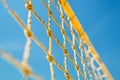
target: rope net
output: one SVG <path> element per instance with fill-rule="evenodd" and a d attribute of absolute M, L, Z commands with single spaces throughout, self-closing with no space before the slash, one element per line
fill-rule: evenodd
<path fill-rule="evenodd" d="M 32 70 L 32 67 L 30 68 L 29 60 L 32 53 L 30 52 L 32 48 L 31 49 L 31 45 L 34 41 L 35 44 L 39 46 L 44 53 L 49 63 L 49 67 L 50 71 L 51 79 L 48 80 L 57 80 L 57 75 L 56 77 L 57 72 L 55 69 L 55 67 L 62 72 L 65 80 L 107 80 L 111 80 L 111 79 L 102 68 L 102 65 L 98 63 L 98 62 L 92 53 L 90 48 L 92 47 L 88 45 L 86 41 L 81 38 L 75 29 L 72 22 L 71 23 L 72 18 L 69 17 L 65 14 L 64 9 L 61 4 L 61 0 L 57 1 L 51 0 L 45 1 L 47 0 L 41 0 L 41 2 L 44 6 L 46 9 L 47 15 L 47 19 L 45 19 L 41 18 L 35 10 L 34 7 L 35 4 L 33 4 L 32 0 L 24 0 L 25 5 L 27 12 L 28 17 L 27 20 L 27 26 L 16 13 L 17 12 L 13 11 L 7 3 L 8 2 L 4 0 L 0 1 L 3 3 L 5 7 L 8 11 L 11 16 L 17 21 L 23 30 L 27 40 L 25 45 L 24 50 L 22 61 L 20 62 L 9 54 L 9 53 L 3 50 L 0 50 L 0 53 L 5 60 L 7 60 L 15 66 L 22 72 L 25 77 L 25 79 L 27 79 L 31 76 L 32 77 L 36 80 L 44 80 L 37 73 Z M 45 46 L 42 42 L 43 41 L 39 40 L 35 33 L 35 32 L 32 31 L 32 27 L 35 25 L 31 25 L 32 21 L 33 21 L 33 17 L 37 19 L 37 20 L 43 25 L 39 27 L 44 27 L 46 32 L 42 33 L 48 35 L 44 37 L 48 37 L 46 43 L 49 45 Z M 62 55 L 61 61 L 57 59 L 57 54 Z M 60 50 L 59 49 L 57 53 L 55 53 L 58 46 Z M 75 68 L 73 69 L 69 69 L 71 68 L 70 66 L 71 65 Z M 72 75 L 76 75 L 77 78 L 76 78 Z M 74 74 L 73 74 L 70 72 L 74 72 Z M 67 1 L 63 3 L 65 4 Z M 53 7 L 55 8 L 53 11 Z M 56 17 L 56 13 L 58 14 Z M 56 32 L 57 30 L 57 34 Z"/>

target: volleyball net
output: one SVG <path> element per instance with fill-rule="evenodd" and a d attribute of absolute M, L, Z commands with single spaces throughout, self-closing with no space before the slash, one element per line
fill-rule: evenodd
<path fill-rule="evenodd" d="M 75 80 L 71 71 L 69 64 L 71 63 L 73 65 L 75 72 L 74 76 L 75 75 L 77 76 L 77 80 L 112 80 L 112 78 L 109 72 L 101 60 L 99 56 L 92 45 L 87 35 L 83 29 L 81 25 L 71 8 L 67 0 L 51 0 L 45 1 L 47 0 L 41 0 L 41 2 L 44 6 L 46 9 L 47 15 L 47 19 L 43 19 L 42 17 L 38 15 L 37 11 L 35 11 L 34 6 L 36 4 L 33 4 L 32 0 L 24 0 L 25 6 L 27 11 L 28 18 L 25 20 L 27 20 L 27 24 L 26 24 L 22 21 L 21 17 L 16 14 L 16 12 L 11 9 L 6 0 L 1 0 L 1 1 L 4 5 L 8 11 L 11 16 L 17 21 L 23 30 L 27 40 L 26 42 L 22 61 L 20 62 L 9 54 L 10 53 L 3 50 L 0 50 L 0 55 L 6 60 L 7 60 L 15 66 L 21 71 L 22 71 L 25 77 L 25 79 L 28 79 L 29 76 L 31 76 L 37 80 L 42 80 L 42 78 L 32 70 L 32 66 L 30 69 L 29 59 L 32 53 L 29 51 L 32 49 L 31 46 L 32 42 L 36 43 L 44 52 L 49 63 L 49 69 L 51 74 L 51 80 L 56 80 L 56 75 L 57 71 L 54 68 L 55 65 L 64 75 L 65 80 Z M 43 25 L 39 27 L 44 27 L 45 29 L 45 33 L 43 30 L 43 34 L 47 34 L 47 36 L 42 36 L 44 37 L 42 38 L 47 37 L 48 41 L 46 41 L 46 44 L 42 43 L 38 38 L 36 35 L 38 33 L 34 33 L 31 28 L 35 25 L 31 25 L 32 20 L 33 21 L 32 17 L 36 18 L 36 19 Z M 63 59 L 62 57 L 60 61 L 56 58 L 57 54 L 62 55 Z M 56 50 L 58 49 L 55 47 L 59 47 L 59 48 L 58 52 Z M 48 46 L 44 46 L 47 44 L 48 44 Z M 53 7 L 50 6 L 54 6 L 54 10 Z M 61 64 L 62 62 L 63 64 L 63 65 Z M 58 53 L 54 53 L 55 52 L 56 52 Z"/>

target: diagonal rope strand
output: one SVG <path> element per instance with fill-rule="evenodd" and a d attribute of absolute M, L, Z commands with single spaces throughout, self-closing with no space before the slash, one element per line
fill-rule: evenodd
<path fill-rule="evenodd" d="M 9 54 L 9 53 L 4 50 L 0 49 L 0 56 L 4 58 L 4 59 L 8 61 L 19 69 L 23 72 L 23 70 L 25 70 L 26 69 L 25 66 L 24 66 L 18 61 L 10 55 Z M 35 73 L 31 71 L 31 70 L 28 66 L 27 69 L 26 71 L 29 72 L 29 76 L 31 76 L 38 80 L 44 80 L 42 78 Z"/>

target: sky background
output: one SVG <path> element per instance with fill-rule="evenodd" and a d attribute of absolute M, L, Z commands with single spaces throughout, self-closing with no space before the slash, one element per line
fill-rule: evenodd
<path fill-rule="evenodd" d="M 120 22 L 120 1 L 118 0 L 91 0 L 93 1 L 87 0 L 68 0 L 72 8 L 82 25 L 84 29 L 88 35 L 97 52 L 99 53 L 100 57 L 110 72 L 114 79 L 115 80 L 119 80 L 120 72 Z M 4 7 L 2 3 L 0 1 L 0 48 L 4 49 L 7 51 L 16 58 L 21 61 L 24 50 L 24 46 L 26 41 L 26 39 L 24 35 L 23 30 L 17 22 L 12 18 Z M 44 78 L 44 80 L 49 80 L 50 77 L 49 72 L 49 65 L 47 60 L 46 59 L 45 55 L 41 49 L 33 42 L 32 41 L 32 46 L 30 59 L 30 63 L 33 70 Z M 6 61 L 4 59 L 0 58 L 0 80 L 22 80 L 21 75 L 17 69 Z M 44 27 L 38 21 L 33 15 L 32 17 L 32 25 L 33 25 L 32 29 L 36 36 L 47 48 L 48 50 L 48 38 L 46 33 L 44 32 L 46 31 Z M 27 11 L 24 6 L 24 1 L 20 0 L 11 0 L 7 0 L 10 6 L 21 18 L 26 25 L 27 21 Z M 47 11 L 44 6 L 40 1 L 33 0 L 34 7 L 37 12 L 44 20 L 47 24 Z M 53 53 L 57 53 L 59 54 L 54 54 L 54 55 L 59 57 L 55 57 L 57 60 L 59 63 L 60 61 L 62 66 L 63 64 L 61 61 L 62 57 L 59 53 L 62 53 L 62 51 L 56 51 L 60 49 L 53 41 L 54 46 L 55 45 Z M 54 32 L 57 37 L 57 38 L 61 38 L 60 41 L 63 42 L 61 41 L 62 37 L 60 33 L 59 35 L 59 30 L 58 28 L 54 28 L 51 30 L 55 30 Z M 55 74 L 57 75 L 55 76 L 59 76 L 58 79 L 59 80 L 59 78 L 63 79 L 63 75 L 55 66 L 55 70 L 59 72 Z M 56 11 L 54 7 L 52 6 L 53 13 L 57 15 L 59 14 L 54 11 Z M 52 22 L 52 26 L 56 26 L 56 24 Z M 71 64 L 67 64 L 73 69 Z M 59 19 L 59 16 L 57 16 L 57 19 Z M 74 71 L 70 73 L 74 74 Z M 68 32 L 68 36 L 70 36 L 69 34 Z"/>

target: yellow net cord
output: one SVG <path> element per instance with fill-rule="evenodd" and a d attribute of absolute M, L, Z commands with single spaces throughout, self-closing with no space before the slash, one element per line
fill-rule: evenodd
<path fill-rule="evenodd" d="M 109 79 L 107 80 L 112 80 L 112 78 L 110 74 L 105 66 L 100 59 L 97 53 L 92 45 L 83 29 L 77 18 L 73 12 L 69 4 L 66 0 L 58 0 L 58 3 L 57 3 L 53 0 L 48 0 L 48 4 L 43 0 L 41 0 L 48 12 L 48 20 L 47 25 L 45 22 L 37 13 L 34 9 L 34 7 L 32 3 L 32 0 L 24 0 L 26 9 L 28 10 L 28 14 L 27 25 L 24 24 L 24 23 L 18 15 L 10 8 L 5 0 L 2 0 L 2 1 L 4 5 L 7 9 L 9 13 L 19 24 L 23 30 L 27 40 L 24 51 L 23 58 L 22 62 L 19 62 L 10 55 L 6 51 L 2 50 L 0 50 L 0 54 L 2 54 L 2 58 L 3 57 L 9 61 L 24 73 L 26 79 L 30 76 L 31 76 L 38 80 L 42 80 L 43 79 L 34 72 L 32 70 L 29 66 L 28 62 L 29 60 L 30 53 L 32 40 L 43 50 L 46 55 L 46 57 L 48 60 L 50 66 L 51 80 L 56 80 L 55 75 L 55 73 L 54 66 L 58 66 L 56 67 L 63 72 L 66 80 L 74 80 L 73 76 L 71 75 L 67 61 L 70 60 L 76 70 L 77 80 L 81 80 L 81 76 L 84 80 L 101 80 L 104 78 Z M 49 49 L 46 48 L 37 38 L 34 34 L 31 29 L 31 20 L 32 22 L 31 16 L 33 16 L 37 18 L 40 23 L 42 23 L 42 24 L 46 30 L 47 35 L 48 33 L 49 41 Z M 60 47 L 63 52 L 64 53 L 60 55 L 64 55 L 64 66 L 60 65 L 54 57 L 52 47 L 54 46 L 52 42 L 53 42 L 53 39 L 59 47 Z M 56 24 L 59 29 L 60 29 L 63 39 L 63 43 L 62 44 L 53 32 L 51 28 L 52 24 L 51 25 L 51 20 L 53 20 Z M 61 22 L 58 21 L 51 9 L 51 5 L 53 4 L 54 5 L 58 12 L 60 16 Z M 73 57 L 67 49 L 67 43 L 68 41 L 71 46 L 71 48 L 73 52 Z M 65 29 L 66 25 L 69 30 L 72 36 L 72 40 L 69 38 Z M 99 68 L 94 65 L 94 61 L 95 61 L 99 64 Z M 82 68 L 79 64 L 78 64 L 78 60 L 81 61 Z M 68 21 L 65 17 L 65 13 L 68 18 Z M 74 34 L 77 33 L 79 37 L 78 39 L 76 35 Z M 104 74 L 101 74 L 100 70 L 102 70 Z M 79 47 L 79 50 L 76 48 Z M 86 47 L 87 45 L 88 47 L 88 48 Z M 91 54 L 92 56 L 92 57 L 90 56 Z M 89 68 L 91 67 L 92 69 Z M 77 46 L 76 44 L 77 42 Z M 78 59 L 77 58 L 78 56 Z"/>

